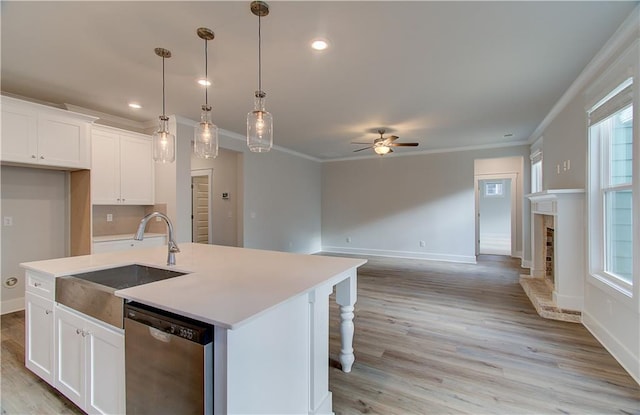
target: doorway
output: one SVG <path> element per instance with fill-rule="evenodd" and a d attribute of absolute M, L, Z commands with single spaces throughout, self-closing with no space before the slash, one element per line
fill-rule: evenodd
<path fill-rule="evenodd" d="M 476 177 L 476 254 L 504 255 L 513 256 L 515 251 L 516 217 L 516 199 L 517 175 L 512 174 L 504 175 L 480 175 Z"/>
<path fill-rule="evenodd" d="M 208 244 L 212 242 L 211 194 L 212 174 L 212 169 L 205 169 L 201 170 L 193 170 L 191 173 L 192 213 L 191 211 L 192 233 L 192 242 Z"/>

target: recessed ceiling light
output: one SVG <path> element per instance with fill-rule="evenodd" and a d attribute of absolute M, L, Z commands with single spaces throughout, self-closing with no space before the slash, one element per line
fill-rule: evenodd
<path fill-rule="evenodd" d="M 320 51 L 324 50 L 328 48 L 328 43 L 326 40 L 322 39 L 317 39 L 313 41 L 312 40 L 311 47 L 315 50 Z"/>
<path fill-rule="evenodd" d="M 140 109 L 143 107 L 140 104 L 136 103 L 132 103 L 134 102 L 130 103 L 129 102 L 128 106 L 133 109 Z"/>
<path fill-rule="evenodd" d="M 202 86 L 210 86 L 211 84 L 211 82 L 205 79 L 200 79 L 196 82 Z"/>

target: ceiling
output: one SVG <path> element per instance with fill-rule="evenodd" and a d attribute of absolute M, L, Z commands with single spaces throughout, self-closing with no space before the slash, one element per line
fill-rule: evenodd
<path fill-rule="evenodd" d="M 526 142 L 561 96 L 639 2 L 520 2 L 270 1 L 270 14 L 262 20 L 263 89 L 267 92 L 267 109 L 274 115 L 274 144 L 320 159 L 373 155 L 367 151 L 355 153 L 352 141 L 373 141 L 378 135 L 374 131 L 383 126 L 404 141 L 419 141 L 420 148 L 397 148 L 395 153 Z M 245 134 L 247 112 L 253 109 L 253 95 L 257 87 L 257 18 L 250 12 L 249 1 L 32 2 L 1 1 L 1 91 L 57 104 L 65 103 L 141 122 L 155 121 L 162 111 L 161 77 L 162 61 L 154 52 L 154 47 L 166 47 L 174 55 L 166 61 L 166 112 L 198 121 L 205 91 L 195 81 L 204 75 L 204 41 L 196 36 L 197 27 L 210 27 L 217 37 L 209 43 L 209 101 L 213 106 L 213 120 L 220 128 Z M 323 52 L 313 51 L 308 44 L 318 36 L 329 40 L 330 48 Z M 137 101 L 144 107 L 135 111 L 127 107 L 128 102 Z"/>

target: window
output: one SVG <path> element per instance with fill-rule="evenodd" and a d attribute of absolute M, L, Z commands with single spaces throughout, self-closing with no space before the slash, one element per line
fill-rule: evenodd
<path fill-rule="evenodd" d="M 532 159 L 531 170 L 531 193 L 536 193 L 542 191 L 542 160 L 541 155 L 539 159 Z"/>
<path fill-rule="evenodd" d="M 592 273 L 630 294 L 633 283 L 633 173 L 632 169 L 633 157 L 633 126 L 632 79 L 630 78 L 620 85 L 593 107 L 589 113 L 589 158 L 590 238 L 594 241 L 590 249 Z"/>
<path fill-rule="evenodd" d="M 486 182 L 485 185 L 485 196 L 488 197 L 502 197 L 504 193 L 503 186 L 503 182 Z"/>

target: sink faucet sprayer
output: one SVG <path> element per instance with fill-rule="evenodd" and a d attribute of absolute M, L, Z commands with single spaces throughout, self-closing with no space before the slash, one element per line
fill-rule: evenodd
<path fill-rule="evenodd" d="M 174 238 L 173 228 L 172 224 L 170 220 L 165 214 L 156 211 L 145 216 L 141 220 L 136 233 L 134 239 L 139 241 L 143 240 L 145 228 L 149 220 L 154 217 L 158 217 L 162 218 L 166 222 L 168 230 L 168 252 L 167 265 L 175 265 L 175 253 L 180 252 L 180 250 Z"/>

